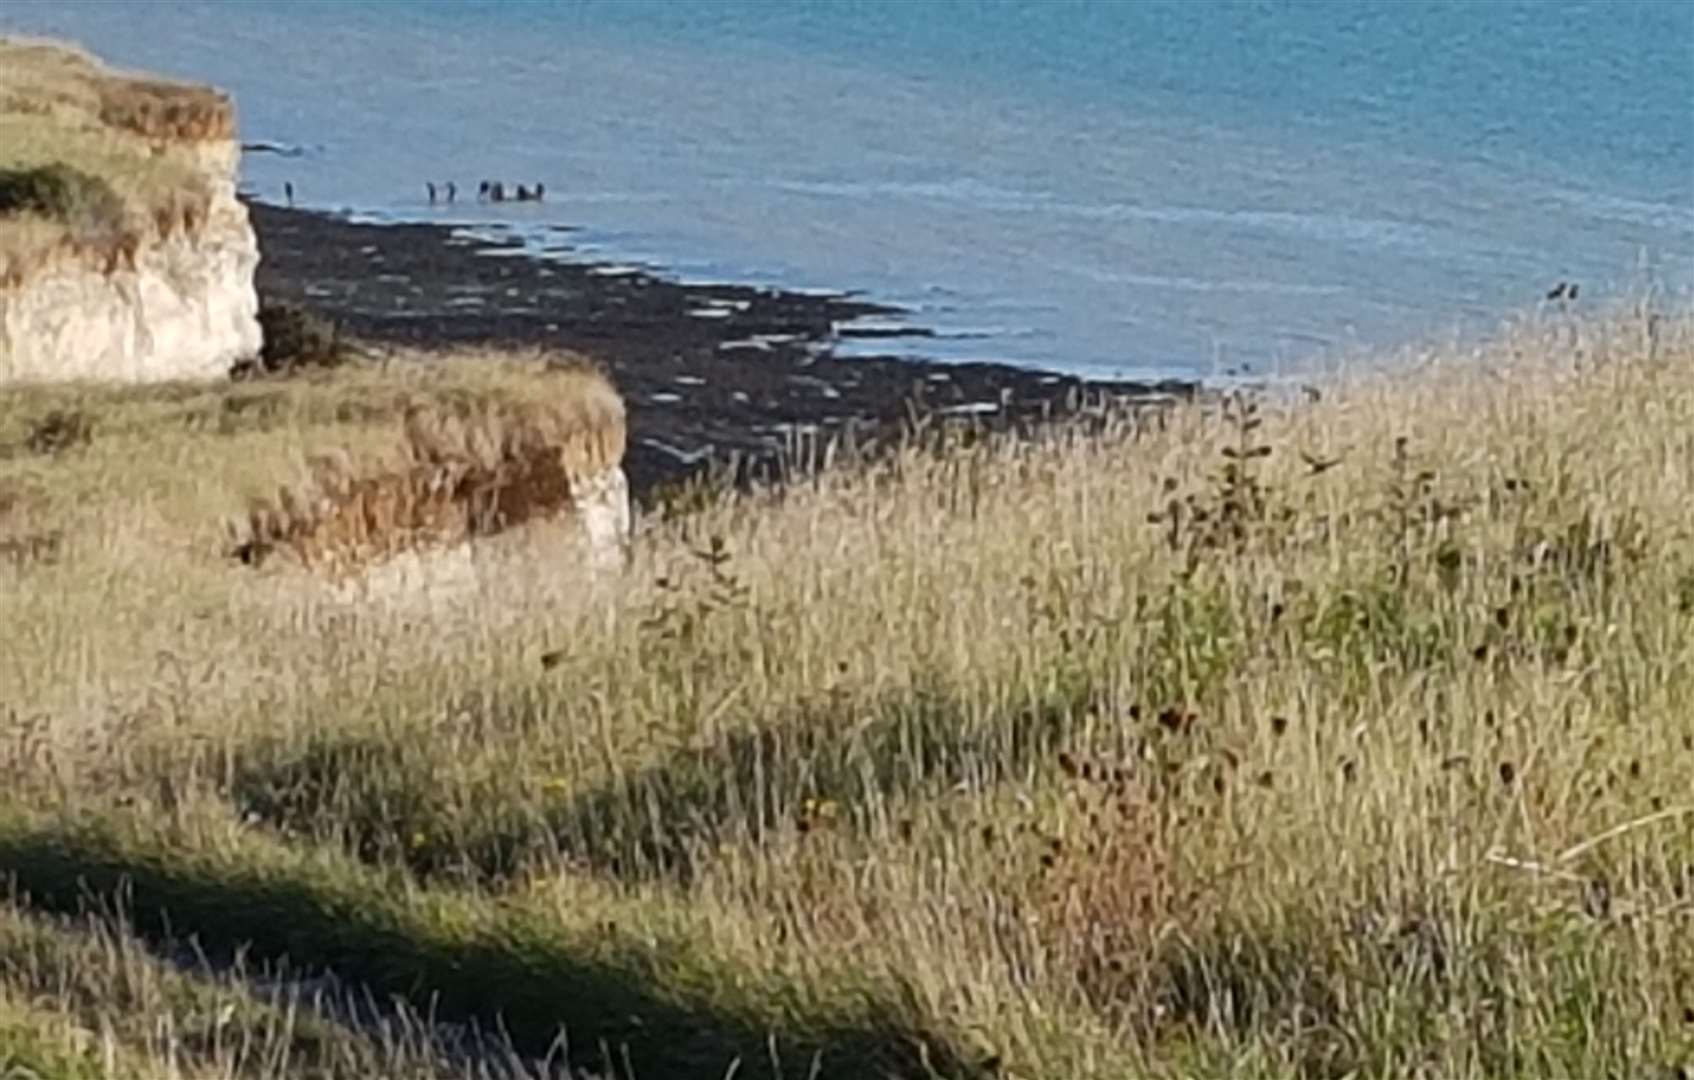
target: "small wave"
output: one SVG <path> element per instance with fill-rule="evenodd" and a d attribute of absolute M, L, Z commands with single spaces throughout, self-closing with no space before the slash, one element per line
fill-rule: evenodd
<path fill-rule="evenodd" d="M 1121 284 L 1149 288 L 1211 293 L 1224 292 L 1265 295 L 1316 296 L 1339 295 L 1349 291 L 1346 286 L 1339 285 L 1288 283 L 1260 280 L 1209 279 L 1167 275 L 1129 273 L 1117 271 L 1082 269 L 1080 273 L 1091 280 L 1109 284 Z"/>
<path fill-rule="evenodd" d="M 1042 192 L 1030 192 L 996 186 L 968 177 L 942 181 L 778 181 L 773 186 L 780 190 L 798 194 L 859 199 L 907 198 L 972 204 L 993 209 L 1039 210 L 1051 204 L 1051 196 Z"/>
<path fill-rule="evenodd" d="M 549 190 L 550 201 L 566 205 L 652 205 L 668 203 L 676 201 L 675 197 L 669 194 L 653 192 L 605 191 L 563 191 L 556 194 Z"/>
<path fill-rule="evenodd" d="M 1428 247 L 1442 238 L 1439 229 L 1385 217 L 1364 217 L 1294 210 L 1223 209 L 1174 205 L 1148 205 L 1125 201 L 1080 202 L 1057 199 L 1047 192 L 1018 190 L 963 177 L 945 181 L 779 181 L 772 185 L 779 190 L 803 194 L 855 199 L 900 198 L 968 205 L 984 210 L 1044 214 L 1056 217 L 1094 221 L 1141 221 L 1178 225 L 1199 224 L 1258 229 L 1329 240 Z"/>
<path fill-rule="evenodd" d="M 1694 205 L 1652 201 L 1593 192 L 1551 187 L 1544 192 L 1545 197 L 1602 218 L 1608 218 L 1637 226 L 1670 231 L 1694 232 Z"/>
<path fill-rule="evenodd" d="M 277 156 L 288 158 L 297 158 L 304 157 L 307 152 L 304 147 L 293 144 L 264 140 L 257 140 L 243 143 L 241 149 L 243 153 L 258 154 L 273 154 Z"/>
<path fill-rule="evenodd" d="M 977 328 L 959 328 L 939 330 L 932 336 L 939 341 L 976 341 L 987 340 L 1028 339 L 1040 336 L 1042 332 L 1032 327 L 1014 327 L 989 326 Z"/>

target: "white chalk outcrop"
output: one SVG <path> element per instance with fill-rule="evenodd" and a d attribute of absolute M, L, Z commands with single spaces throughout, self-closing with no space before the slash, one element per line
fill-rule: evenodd
<path fill-rule="evenodd" d="M 621 466 L 614 464 L 581 480 L 573 493 L 573 516 L 583 531 L 591 565 L 600 568 L 621 568 L 626 560 L 632 525 L 627 479 Z"/>
<path fill-rule="evenodd" d="M 61 222 L 41 208 L 23 205 L 0 216 L 0 382 L 91 380 L 134 382 L 225 377 L 235 363 L 258 354 L 261 342 L 254 274 L 260 256 L 245 206 L 235 197 L 239 149 L 231 103 L 217 91 L 119 75 L 75 50 L 0 40 L 0 65 L 9 68 L 0 89 L 0 135 L 11 130 L 22 152 L 0 145 L 0 170 L 66 166 L 111 187 L 110 220 Z"/>

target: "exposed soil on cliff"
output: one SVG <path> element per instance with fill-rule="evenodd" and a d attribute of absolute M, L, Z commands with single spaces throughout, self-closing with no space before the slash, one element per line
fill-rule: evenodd
<path fill-rule="evenodd" d="M 872 337 L 880 331 L 843 325 L 865 315 L 898 316 L 900 311 L 848 297 L 824 297 L 733 285 L 689 285 L 570 259 L 569 231 L 561 228 L 550 259 L 525 255 L 518 245 L 474 241 L 443 225 L 358 225 L 334 217 L 254 203 L 250 207 L 262 254 L 257 281 L 262 300 L 302 304 L 332 317 L 349 333 L 367 340 L 430 348 L 469 344 L 540 345 L 584 353 L 604 363 L 628 405 L 630 434 L 625 467 L 636 496 L 705 467 L 709 461 L 739 459 L 745 468 L 767 468 L 796 431 L 825 439 L 849 426 L 863 435 L 891 435 L 917 411 L 942 411 L 1006 424 L 1064 411 L 1088 396 L 1190 396 L 1193 384 L 1096 382 L 997 364 L 938 364 L 891 357 L 840 357 L 832 346 L 846 336 Z"/>

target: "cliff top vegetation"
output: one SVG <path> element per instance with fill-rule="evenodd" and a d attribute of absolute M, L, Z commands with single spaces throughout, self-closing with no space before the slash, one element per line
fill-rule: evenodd
<path fill-rule="evenodd" d="M 311 563 L 325 545 L 345 556 L 353 534 L 382 551 L 450 544 L 552 515 L 567 506 L 572 485 L 620 463 L 626 437 L 623 401 L 600 369 L 577 354 L 482 349 L 439 355 L 364 350 L 333 368 L 299 368 L 286 378 L 251 377 L 229 383 L 110 386 L 71 383 L 19 385 L 0 395 L 0 558 L 54 554 L 82 530 L 83 510 L 113 497 L 113 484 L 149 492 L 156 526 L 218 560 L 242 544 L 253 562 L 280 551 Z"/>
<path fill-rule="evenodd" d="M 236 116 L 229 97 L 213 89 L 115 70 L 75 47 L 53 42 L 10 37 L 0 39 L 0 286 L 20 281 L 57 254 L 70 253 L 116 266 L 133 257 L 140 242 L 202 225 L 211 193 L 205 146 L 232 143 Z"/>
<path fill-rule="evenodd" d="M 918 426 L 910 445 L 765 492 L 702 491 L 693 509 L 648 521 L 614 590 L 572 590 L 557 563 L 523 564 L 463 604 L 423 616 L 278 592 L 227 557 L 221 523 L 329 440 L 390 445 L 397 420 L 381 373 L 357 368 L 220 388 L 31 389 L 0 412 L 0 525 L 14 530 L 0 566 L 0 863 L 18 891 L 0 902 L 0 1066 L 42 1076 L 560 1076 L 563 1059 L 603 1077 L 1550 1077 L 1685 1075 L 1694 1046 L 1694 319 L 1643 305 L 1613 317 L 1535 316 L 1489 343 L 1395 356 L 1389 374 L 1330 379 L 1315 403 L 1245 395 L 1016 433 Z"/>

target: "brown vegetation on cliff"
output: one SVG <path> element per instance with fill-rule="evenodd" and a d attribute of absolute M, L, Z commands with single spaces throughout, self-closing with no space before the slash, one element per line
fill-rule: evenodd
<path fill-rule="evenodd" d="M 352 570 L 401 551 L 442 546 L 503 531 L 565 511 L 586 480 L 621 462 L 626 438 L 623 400 L 598 368 L 577 354 L 468 349 L 446 357 L 397 351 L 291 377 L 206 386 L 172 384 L 138 387 L 45 384 L 11 388 L 0 401 L 0 554 L 34 560 L 43 553 L 41 537 L 89 539 L 89 508 L 145 504 L 158 529 L 221 559 L 232 552 L 255 564 L 276 553 L 330 572 Z"/>
<path fill-rule="evenodd" d="M 130 264 L 143 241 L 198 229 L 205 221 L 211 196 L 204 147 L 234 140 L 236 115 L 229 97 L 213 89 L 129 74 L 106 67 L 83 51 L 57 43 L 0 37 L 0 288 L 19 284 L 57 256 L 81 257 L 109 270 Z"/>
<path fill-rule="evenodd" d="M 243 561 L 258 564 L 280 549 L 312 568 L 335 573 L 352 572 L 403 551 L 451 546 L 568 512 L 585 482 L 621 462 L 625 440 L 623 401 L 601 373 L 584 363 L 569 361 L 538 368 L 533 396 L 519 399 L 461 392 L 410 401 L 405 405 L 396 461 L 362 466 L 341 450 L 311 456 L 308 482 L 281 485 L 274 499 L 255 499 L 248 513 L 248 529 L 236 552 Z"/>

